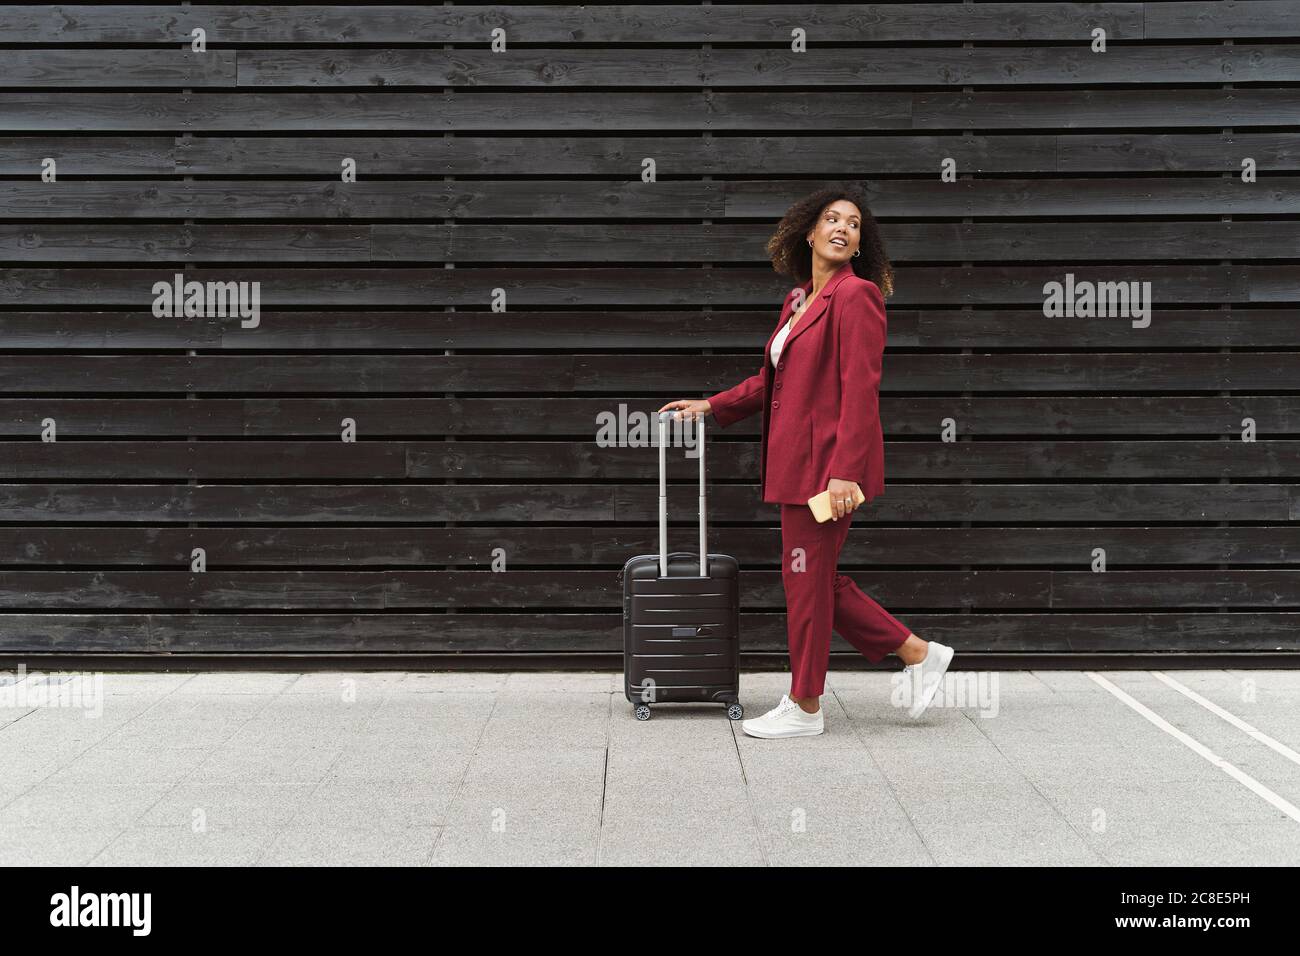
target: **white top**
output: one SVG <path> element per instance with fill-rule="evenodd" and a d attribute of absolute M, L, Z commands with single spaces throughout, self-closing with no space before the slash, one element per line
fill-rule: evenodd
<path fill-rule="evenodd" d="M 777 334 L 774 339 L 771 348 L 771 361 L 774 368 L 776 366 L 785 341 L 791 329 L 790 323 L 788 322 Z"/>

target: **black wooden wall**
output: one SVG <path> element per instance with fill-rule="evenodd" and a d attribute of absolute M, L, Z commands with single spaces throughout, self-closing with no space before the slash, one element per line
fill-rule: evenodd
<path fill-rule="evenodd" d="M 1300 553 L 1300 2 L 762 4 L 530 6 L 0 5 L 0 653 L 32 662 L 46 655 L 262 655 L 301 662 L 301 656 L 473 655 L 475 663 L 620 662 L 620 568 L 628 556 L 656 550 L 655 451 L 597 442 L 599 415 L 648 413 L 674 397 L 703 397 L 756 371 L 789 281 L 772 274 L 762 244 L 789 203 L 829 179 L 864 184 L 897 268 L 882 396 L 888 491 L 855 519 L 840 565 L 919 634 L 956 645 L 971 662 L 1132 660 L 1133 653 L 1295 654 Z M 785 646 L 777 509 L 758 500 L 758 418 L 710 436 L 711 547 L 742 562 L 743 644 L 753 662 L 782 660 Z M 234 318 L 154 318 L 152 284 L 180 272 L 195 280 L 261 281 L 261 326 L 247 330 Z M 1148 329 L 1122 318 L 1044 318 L 1044 282 L 1150 281 L 1156 307 Z M 673 550 L 695 549 L 693 461 L 673 455 Z M 342 158 L 357 160 L 357 182 L 341 181 Z M 357 442 L 339 440 L 345 418 L 356 421 Z M 190 49 L 194 27 L 206 31 L 206 53 Z M 56 181 L 42 182 L 42 159 L 56 160 Z"/>

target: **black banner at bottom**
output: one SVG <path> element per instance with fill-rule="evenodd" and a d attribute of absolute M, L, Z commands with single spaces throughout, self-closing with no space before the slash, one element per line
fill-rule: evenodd
<path fill-rule="evenodd" d="M 771 937 L 771 917 L 794 921 L 813 916 L 827 929 L 889 921 L 891 934 L 936 943 L 994 942 L 989 933 L 1035 932 L 1040 939 L 1073 942 L 1100 937 L 1184 944 L 1195 937 L 1220 944 L 1288 937 L 1294 924 L 1287 886 L 1295 871 L 1282 868 L 838 868 L 821 866 L 757 870 L 700 867 L 540 868 L 223 868 L 10 868 L 1 870 L 7 943 L 71 936 L 78 942 L 267 942 L 344 944 L 351 939 L 375 941 L 377 934 L 516 930 L 534 937 L 552 927 L 579 925 L 584 936 L 607 925 L 650 946 L 668 944 L 681 931 L 698 923 L 747 935 L 751 924 L 766 942 L 797 933 L 791 921 Z"/>

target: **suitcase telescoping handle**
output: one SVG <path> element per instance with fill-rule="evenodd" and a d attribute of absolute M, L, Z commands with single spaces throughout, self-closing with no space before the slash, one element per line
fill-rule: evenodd
<path fill-rule="evenodd" d="M 660 553 L 660 577 L 668 577 L 667 540 L 667 492 L 666 473 L 667 425 L 673 413 L 667 411 L 659 413 L 659 531 Z M 697 443 L 699 454 L 699 529 L 700 577 L 708 578 L 708 561 L 706 537 L 706 519 L 707 497 L 705 474 L 705 439 L 704 420 L 702 416 L 698 422 Z"/>

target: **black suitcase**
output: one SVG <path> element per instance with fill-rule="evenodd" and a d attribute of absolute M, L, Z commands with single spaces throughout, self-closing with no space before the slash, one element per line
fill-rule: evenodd
<path fill-rule="evenodd" d="M 744 716 L 739 700 L 739 566 L 734 556 L 707 553 L 706 520 L 705 443 L 703 419 L 698 422 L 700 551 L 696 554 L 684 552 L 667 553 L 667 493 L 666 472 L 667 426 L 671 411 L 659 415 L 659 553 L 634 556 L 625 563 L 622 573 L 624 596 L 624 683 L 626 696 L 639 720 L 649 720 L 651 704 L 662 702 L 722 702 L 728 704 L 727 714 L 733 721 Z"/>

